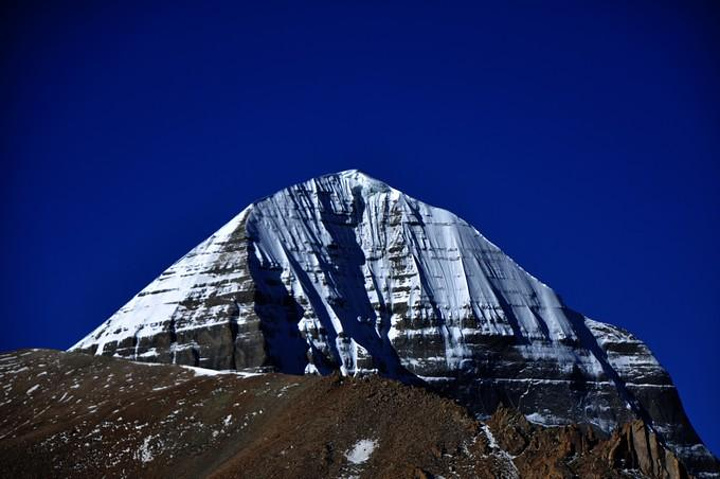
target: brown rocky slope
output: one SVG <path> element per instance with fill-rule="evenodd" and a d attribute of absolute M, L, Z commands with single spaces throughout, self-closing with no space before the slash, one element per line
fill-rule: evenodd
<path fill-rule="evenodd" d="M 531 424 L 515 410 L 501 408 L 483 424 L 458 405 L 429 391 L 374 376 L 361 379 L 273 374 L 245 377 L 235 374 L 217 374 L 169 365 L 147 365 L 113 358 L 46 350 L 25 350 L 0 355 L 0 469 L 3 477 L 155 477 L 270 478 L 377 477 L 381 478 L 482 477 L 646 477 L 689 478 L 682 464 L 639 422 L 625 425 L 610 437 L 602 437 L 586 425 L 546 428 Z"/>

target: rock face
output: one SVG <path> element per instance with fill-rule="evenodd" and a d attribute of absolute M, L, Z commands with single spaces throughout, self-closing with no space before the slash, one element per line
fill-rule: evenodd
<path fill-rule="evenodd" d="M 525 271 L 466 222 L 447 211 L 427 205 L 355 170 L 312 179 L 253 203 L 161 275 L 71 350 L 147 361 L 193 365 L 215 369 L 266 369 L 295 374 L 339 371 L 346 376 L 371 371 L 412 383 L 424 381 L 464 401 L 474 412 L 491 414 L 500 403 L 514 406 L 534 422 L 547 425 L 590 423 L 605 433 L 633 419 L 643 419 L 673 451 L 695 471 L 712 470 L 717 465 L 689 424 L 672 381 L 644 343 L 620 328 L 592 320 L 568 308 L 550 288 Z"/>
<path fill-rule="evenodd" d="M 600 438 L 590 427 L 573 425 L 553 428 L 543 428 L 529 423 L 523 415 L 514 410 L 500 407 L 487 423 L 501 449 L 507 452 L 513 459 L 520 477 L 568 478 L 573 477 L 599 478 L 616 477 L 649 477 L 661 479 L 685 479 L 692 477 L 674 454 L 665 448 L 640 420 L 625 424 L 608 438 Z"/>
<path fill-rule="evenodd" d="M 634 421 L 633 423 L 624 425 L 619 432 L 615 433 L 611 440 L 607 458 L 614 466 L 622 468 L 639 469 L 649 476 L 666 479 L 680 479 L 688 477 L 685 469 L 675 456 L 664 449 L 655 434 L 647 429 L 641 421 Z"/>

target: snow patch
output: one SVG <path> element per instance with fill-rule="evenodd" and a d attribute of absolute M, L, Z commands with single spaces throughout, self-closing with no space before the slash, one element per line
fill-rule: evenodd
<path fill-rule="evenodd" d="M 344 454 L 348 461 L 354 464 L 363 464 L 368 460 L 374 451 L 378 444 L 378 441 L 374 439 L 361 439 L 349 450 Z"/>
<path fill-rule="evenodd" d="M 137 456 L 142 463 L 148 463 L 154 459 L 152 452 L 150 448 L 150 444 L 154 436 L 149 436 L 144 439 L 142 444 L 137 453 Z"/>
<path fill-rule="evenodd" d="M 262 373 L 250 372 L 246 371 L 224 370 L 216 370 L 197 367 L 185 365 L 181 365 L 182 368 L 189 370 L 195 373 L 196 376 L 207 376 L 230 375 L 234 375 L 243 378 L 248 378 L 262 375 Z"/>
<path fill-rule="evenodd" d="M 501 448 L 496 439 L 487 425 L 483 424 L 481 428 L 487 438 L 489 446 L 495 456 L 500 458 L 510 466 L 511 470 L 510 469 L 508 478 L 519 479 L 519 472 L 513 461 L 513 457 L 508 452 Z"/>

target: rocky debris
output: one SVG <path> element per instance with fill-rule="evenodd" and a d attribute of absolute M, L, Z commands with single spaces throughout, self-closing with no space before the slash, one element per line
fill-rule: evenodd
<path fill-rule="evenodd" d="M 350 170 L 302 182 L 255 202 L 160 275 L 105 322 L 71 349 L 98 355 L 114 355 L 146 362 L 182 364 L 214 369 L 270 370 L 293 374 L 313 373 L 353 375 L 373 372 L 411 384 L 425 382 L 460 401 L 476 414 L 490 414 L 501 404 L 509 404 L 543 425 L 590 423 L 607 434 L 624 423 L 639 419 L 650 422 L 657 433 L 695 472 L 712 471 L 718 462 L 705 448 L 686 417 L 673 382 L 645 344 L 621 328 L 591 320 L 567 307 L 554 291 L 527 272 L 471 226 L 452 213 L 428 205 L 358 171 Z"/>
<path fill-rule="evenodd" d="M 357 378 L 265 374 L 250 376 L 165 365 L 150 366 L 125 360 L 46 350 L 30 350 L 0 354 L 0 469 L 6 477 L 94 477 L 329 478 L 346 477 L 375 478 L 485 478 L 498 477 L 681 478 L 688 477 L 681 462 L 638 422 L 627 424 L 607 438 L 588 425 L 545 427 L 530 423 L 518 411 L 502 407 L 485 423 L 479 422 L 460 405 L 423 389 L 376 376 Z"/>
<path fill-rule="evenodd" d="M 487 423 L 501 447 L 513 457 L 521 477 L 567 478 L 576 477 L 601 478 L 612 477 L 633 477 L 638 474 L 646 477 L 668 479 L 686 479 L 692 477 L 678 458 L 660 443 L 656 435 L 641 421 L 637 420 L 622 426 L 609 437 L 605 437 L 587 425 L 573 425 L 545 428 L 532 424 L 516 410 L 500 407 Z"/>

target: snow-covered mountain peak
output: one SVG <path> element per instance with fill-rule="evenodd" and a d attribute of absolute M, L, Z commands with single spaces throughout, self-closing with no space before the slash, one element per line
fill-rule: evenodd
<path fill-rule="evenodd" d="M 643 343 L 612 325 L 592 321 L 567 307 L 553 290 L 530 275 L 468 223 L 448 211 L 425 204 L 357 170 L 346 170 L 296 184 L 255 202 L 160 275 L 104 323 L 72 348 L 89 353 L 120 356 L 143 361 L 176 363 L 215 369 L 269 369 L 295 374 L 340 371 L 347 376 L 375 372 L 411 382 L 425 382 L 449 390 L 479 412 L 491 413 L 499 403 L 511 404 L 542 424 L 590 423 L 606 431 L 634 417 L 641 417 L 671 444 L 677 444 L 680 457 L 697 455 L 698 438 L 687 422 L 671 379 Z"/>

